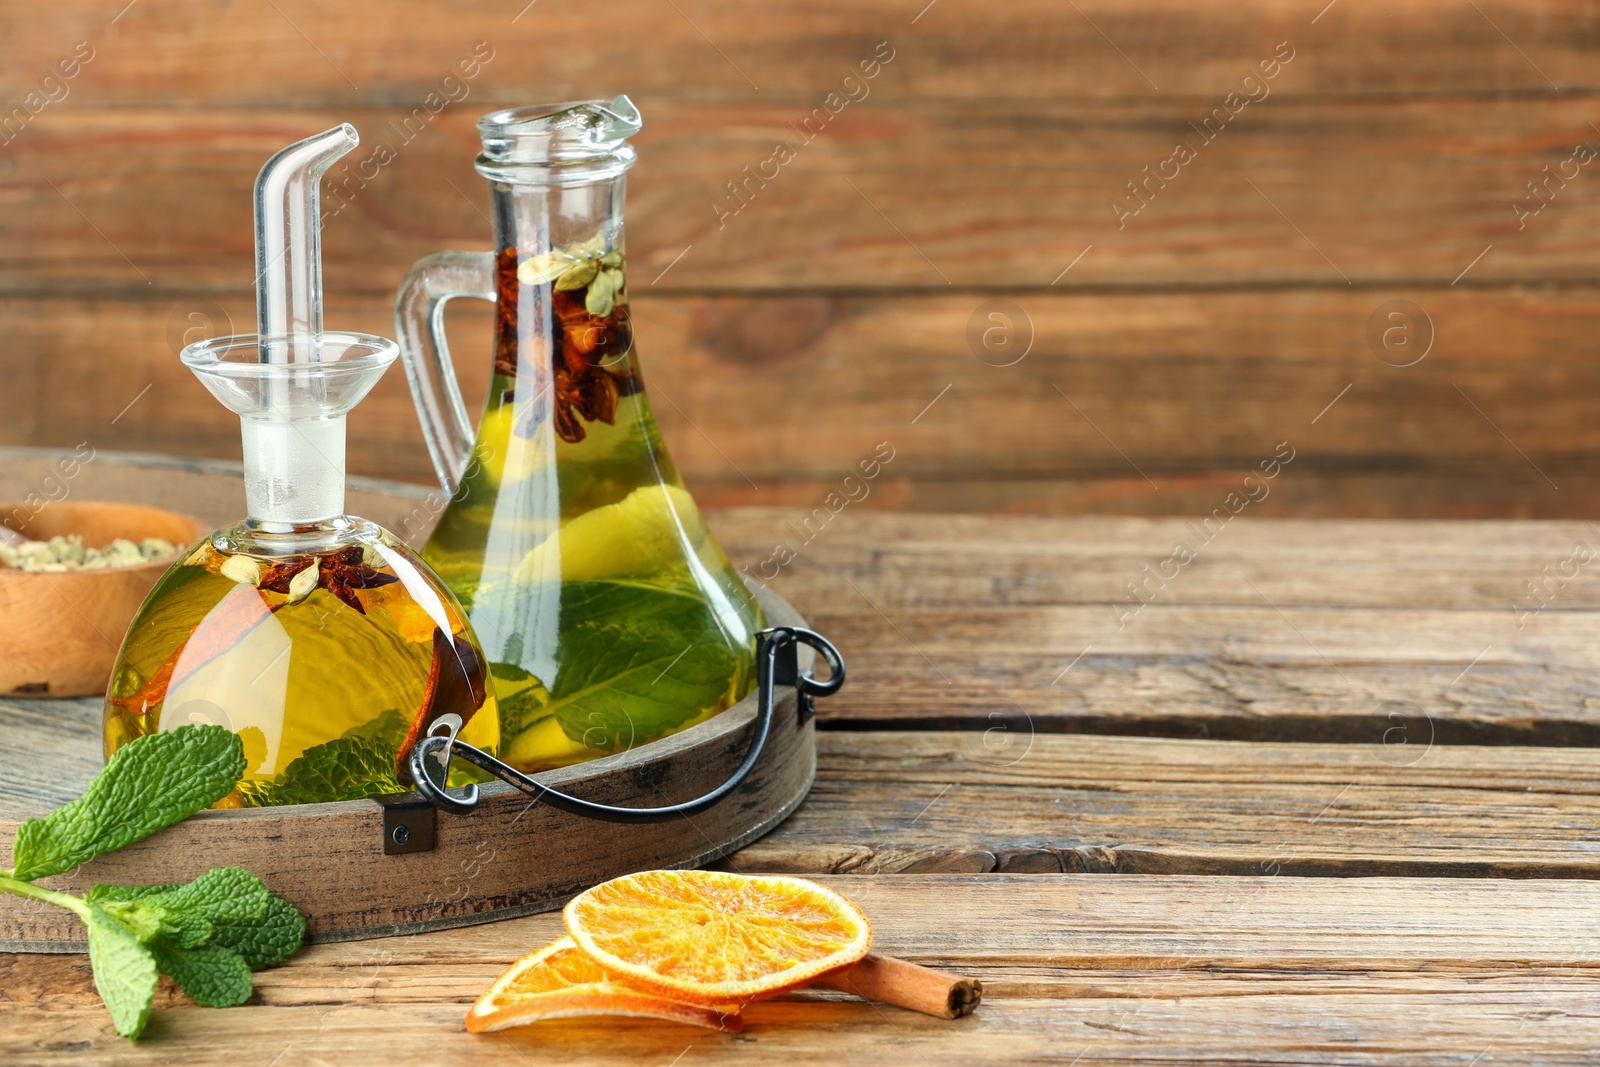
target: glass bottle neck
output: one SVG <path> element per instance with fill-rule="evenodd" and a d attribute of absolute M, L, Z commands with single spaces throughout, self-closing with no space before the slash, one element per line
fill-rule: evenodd
<path fill-rule="evenodd" d="M 632 349 L 632 331 L 627 302 L 623 223 L 625 176 L 620 172 L 592 181 L 563 183 L 491 182 L 496 237 L 495 272 L 496 319 L 494 349 L 495 388 L 490 391 L 490 409 L 515 405 L 520 435 L 530 437 L 553 420 L 554 432 L 565 443 L 586 439 L 586 422 L 614 423 L 617 402 L 640 390 Z"/>
<path fill-rule="evenodd" d="M 510 248 L 516 249 L 518 261 L 553 251 L 600 241 L 600 251 L 619 250 L 623 244 L 623 215 L 626 175 L 622 172 L 611 177 L 583 183 L 559 184 L 490 181 L 492 218 L 495 227 L 497 252 Z"/>

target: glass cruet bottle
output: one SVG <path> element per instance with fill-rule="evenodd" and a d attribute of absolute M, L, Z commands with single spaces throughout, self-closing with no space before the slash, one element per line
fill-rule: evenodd
<path fill-rule="evenodd" d="M 475 167 L 489 182 L 495 252 L 441 252 L 420 260 L 402 284 L 395 311 L 401 350 L 435 468 L 450 498 L 422 551 L 466 605 L 484 648 L 501 711 L 502 759 L 525 772 L 564 765 L 629 748 L 702 721 L 742 698 L 753 683 L 753 635 L 766 624 L 760 608 L 712 536 L 665 449 L 641 376 L 629 310 L 623 212 L 626 173 L 636 158 L 626 140 L 641 129 L 639 114 L 627 97 L 495 111 L 478 121 L 484 147 Z M 459 391 L 442 328 L 444 302 L 459 295 L 494 300 L 493 369 L 483 414 L 475 434 Z"/>
<path fill-rule="evenodd" d="M 481 654 L 465 613 L 447 586 L 404 543 L 374 523 L 344 514 L 346 416 L 397 357 L 397 345 L 382 337 L 322 330 L 319 186 L 324 171 L 359 142 L 348 123 L 287 147 L 265 164 L 256 183 L 257 334 L 205 340 L 184 348 L 181 359 L 217 399 L 241 417 L 248 518 L 207 535 L 160 578 L 129 627 L 113 670 L 103 717 L 106 756 L 134 737 L 193 723 L 222 724 L 241 736 L 247 760 L 246 775 L 224 805 L 255 805 L 342 800 L 402 791 L 401 756 L 439 713 L 461 714 L 473 743 L 497 749 L 500 723 Z"/>

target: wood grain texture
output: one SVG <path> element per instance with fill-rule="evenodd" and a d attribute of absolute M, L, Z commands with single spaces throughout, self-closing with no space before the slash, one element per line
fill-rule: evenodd
<path fill-rule="evenodd" d="M 1012 295 L 1053 286 L 1148 289 L 1448 285 L 1492 243 L 1495 248 L 1471 269 L 1470 284 L 1591 283 L 1600 260 L 1600 199 L 1585 186 L 1587 170 L 1570 163 L 1538 216 L 1520 221 L 1512 202 L 1544 203 L 1526 188 L 1596 137 L 1584 97 L 1542 97 L 1315 100 L 1267 99 L 1244 110 L 1208 142 L 1192 130 L 1229 90 L 1224 84 L 1214 99 L 1014 104 L 862 103 L 808 142 L 794 130 L 810 109 L 794 105 L 662 104 L 647 112 L 628 207 L 629 275 L 669 291 L 942 291 L 951 286 Z M 442 248 L 483 248 L 490 240 L 482 181 L 473 171 L 480 107 L 446 109 L 408 143 L 393 131 L 408 110 L 354 107 L 298 112 L 65 108 L 22 131 L 0 180 L 11 239 L 0 253 L 0 293 L 8 295 L 135 293 L 156 298 L 199 292 L 251 292 L 251 188 L 261 162 L 282 144 L 345 118 L 396 157 L 380 169 L 332 171 L 328 180 L 348 190 L 347 205 L 326 221 L 323 251 L 329 293 L 391 293 L 415 259 Z M 726 187 L 772 155 L 781 140 L 797 157 L 737 200 Z M 1197 156 L 1139 197 L 1126 187 L 1172 155 L 1181 141 Z M 99 145 L 103 164 L 88 170 L 74 166 L 86 141 Z M 878 79 L 894 78 L 898 59 Z"/>
<path fill-rule="evenodd" d="M 1562 474 L 1558 493 L 1531 468 L 1485 462 L 1474 470 L 1447 471 L 1423 466 L 1405 470 L 1374 470 L 1365 464 L 1322 470 L 1309 466 L 1281 486 L 1260 512 L 1282 517 L 1374 520 L 1411 519 L 1585 519 L 1600 510 L 1600 477 L 1568 470 Z M 927 515 L 1054 516 L 1204 516 L 1237 487 L 1245 469 L 1238 467 L 1169 473 L 1158 492 L 1135 473 L 1086 474 L 1071 478 L 932 477 L 919 481 L 885 474 L 866 508 Z M 802 517 L 840 487 L 838 477 L 762 483 L 755 488 L 734 474 L 701 474 L 688 483 L 698 502 L 711 506 L 782 506 Z"/>
<path fill-rule="evenodd" d="M 233 422 L 178 371 L 170 338 L 216 310 L 249 328 L 249 180 L 269 152 L 346 118 L 400 152 L 327 227 L 331 324 L 388 333 L 392 285 L 420 253 L 485 242 L 471 120 L 494 107 L 628 90 L 647 116 L 628 219 L 644 361 L 670 446 L 702 505 L 781 505 L 710 517 L 733 558 L 754 569 L 783 541 L 799 551 L 772 583 L 844 648 L 853 677 L 819 722 L 821 788 L 779 834 L 728 862 L 817 873 L 863 902 L 886 952 L 981 977 L 990 995 L 976 1016 L 953 1024 L 805 995 L 754 1007 L 743 1041 L 634 1020 L 560 1023 L 479 1039 L 460 1032 L 465 1004 L 516 956 L 557 932 L 554 916 L 309 951 L 261 979 L 254 1003 L 224 1013 L 193 1008 L 170 990 L 145 1042 L 113 1038 L 81 957 L 0 956 L 0 1058 L 20 1063 L 344 1063 L 367 1061 L 780 1062 L 1592 1063 L 1600 1040 L 1595 979 L 1596 590 L 1587 565 L 1520 621 L 1512 605 L 1600 530 L 1564 524 L 1282 523 L 1268 516 L 1591 517 L 1600 513 L 1592 358 L 1600 220 L 1589 166 L 1521 228 L 1512 205 L 1595 131 L 1600 13 L 1575 0 L 1414 0 L 1388 5 L 1261 0 L 1230 4 L 820 2 L 534 5 L 117 3 L 0 10 L 0 110 L 10 111 L 80 39 L 96 57 L 0 154 L 0 443 L 236 456 Z M 1206 516 L 1278 440 L 1297 448 L 1296 463 L 1133 618 L 1112 609 L 1169 552 L 1182 524 L 1113 521 L 968 524 L 945 511 Z M 1270 89 L 1119 229 L 1108 204 L 1282 42 L 1297 52 Z M 870 90 L 723 226 L 726 191 L 884 39 L 897 51 Z M 425 456 L 397 374 L 354 415 L 353 470 L 429 482 Z M 81 499 L 160 493 L 232 519 L 243 499 L 203 463 L 152 474 L 105 463 L 69 487 Z M 1418 366 L 1386 367 L 1367 346 L 1368 317 L 1398 297 L 1434 317 L 1438 343 Z M 966 338 L 980 303 L 1011 299 L 1032 319 L 1036 346 L 1016 367 L 982 365 Z M 398 127 L 480 39 L 497 50 L 469 94 L 403 143 Z M 800 533 L 852 466 L 883 439 L 898 450 L 866 499 Z M 363 488 L 350 507 L 411 535 L 438 510 L 425 495 Z M 455 312 L 468 395 L 482 392 L 484 309 Z M 4 455 L 0 484 L 37 488 L 44 456 Z"/>
<path fill-rule="evenodd" d="M 1585 568 L 1519 629 L 1509 599 L 1600 534 L 1586 523 L 1356 523 L 1232 520 L 1148 609 L 1115 628 L 1122 583 L 1164 558 L 1182 522 L 881 515 L 853 504 L 808 540 L 775 580 L 850 659 L 851 682 L 822 709 L 817 789 L 780 830 L 724 861 L 733 869 L 805 872 L 854 897 L 874 920 L 878 951 L 980 978 L 988 995 L 974 1017 L 949 1023 L 806 992 L 751 1008 L 742 1041 L 642 1021 L 562 1022 L 480 1039 L 460 1031 L 465 1005 L 513 959 L 559 932 L 554 915 L 302 951 L 288 966 L 261 974 L 253 1003 L 224 1013 L 196 1008 L 167 988 L 145 1041 L 132 1047 L 113 1037 L 81 956 L 0 955 L 0 1055 L 24 1063 L 344 1063 L 377 1057 L 448 1063 L 486 1054 L 585 1063 L 711 1060 L 942 1062 L 1589 1063 L 1600 1038 L 1595 990 L 1597 846 L 1592 683 L 1596 594 Z M 238 512 L 227 467 L 192 461 L 123 463 L 109 453 L 84 468 L 68 494 L 134 493 L 220 521 Z M 735 561 L 754 567 L 810 508 L 717 511 L 709 519 Z M 426 490 L 367 482 L 352 492 L 352 504 L 393 524 L 428 517 Z M 34 701 L 4 714 L 30 717 L 39 745 L 86 748 L 82 725 Z M 30 753 L 1 745 L 0 782 L 48 790 Z M 1289 743 L 1072 735 L 1080 730 L 1285 738 Z M 0 486 L 35 479 L 49 452 L 7 455 Z M 482 872 L 458 883 L 463 909 L 487 902 Z"/>
<path fill-rule="evenodd" d="M 723 862 L 733 870 L 821 873 L 1035 872 L 1288 874 L 1298 876 L 1419 875 L 1423 876 L 1600 879 L 1600 844 L 1588 830 L 1600 817 L 1592 748 L 1481 747 L 1429 742 L 1426 719 L 1381 719 L 1367 744 L 1249 743 L 1044 734 L 1014 713 L 967 732 L 926 731 L 908 715 L 894 722 L 900 731 L 826 731 L 817 737 L 816 784 L 796 813 L 765 838 Z M 312 896 L 303 901 L 325 937 L 411 922 L 423 909 L 385 877 L 369 887 L 359 871 L 447 881 L 451 893 L 470 885 L 470 897 L 442 902 L 457 922 L 520 906 L 511 887 L 527 896 L 524 848 L 586 824 L 548 813 L 530 824 L 520 802 L 509 805 L 509 826 L 441 819 L 442 844 L 437 858 L 376 856 L 380 835 L 373 804 L 342 805 L 317 818 L 339 827 L 332 857 L 322 836 L 301 844 L 305 815 L 272 810 L 246 820 L 266 844 L 222 844 L 204 819 L 95 864 L 74 880 L 148 879 L 151 861 L 173 862 L 175 852 L 204 845 L 196 873 L 229 857 L 296 890 L 345 870 L 357 884 L 334 905 Z M 0 811 L 12 815 L 69 799 L 97 766 L 90 714 L 68 714 L 69 727 L 52 732 L 38 724 L 45 707 L 6 702 L 6 736 L 32 738 L 31 757 L 5 756 Z M 608 842 L 605 856 L 564 861 L 572 879 L 592 878 L 593 864 L 616 864 L 663 847 L 646 828 L 589 828 Z M 55 917 L 50 909 L 2 900 L 0 923 Z M 723 833 L 715 811 L 686 827 L 709 836 Z M 11 934 L 12 938 L 74 936 L 64 922 L 59 930 Z M 480 874 L 464 880 L 452 865 L 459 860 Z"/>
<path fill-rule="evenodd" d="M 732 557 L 758 576 L 780 543 L 797 553 L 773 581 L 850 656 L 851 685 L 821 713 L 831 727 L 955 727 L 1037 732 L 1120 733 L 1284 741 L 1580 745 L 1600 743 L 1594 652 L 1600 589 L 1576 554 L 1600 552 L 1600 532 L 1587 523 L 1345 523 L 1236 518 L 1204 545 L 1192 526 L 1174 520 L 933 517 L 844 511 L 806 542 L 795 535 L 801 515 L 742 509 L 718 515 L 717 529 Z M 1149 580 L 1180 541 L 1198 549 L 1198 558 L 1160 586 Z"/>
<path fill-rule="evenodd" d="M 1348 5 L 1323 17 L 1287 0 L 1249 0 L 1220 10 L 1172 1 L 1131 10 L 1108 0 L 1083 0 L 1079 14 L 1047 0 L 1023 0 L 995 10 L 952 5 L 921 15 L 918 5 L 781 0 L 754 10 L 730 0 L 706 0 L 670 7 L 623 0 L 599 33 L 591 11 L 556 6 L 476 5 L 447 12 L 419 0 L 326 8 L 295 0 L 274 9 L 220 7 L 189 0 L 119 14 L 79 0 L 25 16 L 13 12 L 0 21 L 0 87 L 19 97 L 78 39 L 92 40 L 98 51 L 70 98 L 84 103 L 154 107 L 319 105 L 330 99 L 396 104 L 420 101 L 476 41 L 486 40 L 511 60 L 492 62 L 476 89 L 488 107 L 595 93 L 597 79 L 623 79 L 643 98 L 812 101 L 872 45 L 887 37 L 913 57 L 900 82 L 876 90 L 891 98 L 1033 101 L 1036 97 L 1101 99 L 1158 92 L 1138 72 L 1144 70 L 1165 94 L 1210 97 L 1248 72 L 1281 39 L 1303 48 L 1297 81 L 1276 90 L 1288 94 L 1474 93 L 1547 92 L 1543 70 L 1565 90 L 1593 89 L 1594 11 L 1572 0 L 1479 3 L 1482 12 L 1441 0 L 1372 7 Z M 1500 26 L 1538 65 L 1507 45 L 1493 27 Z M 325 59 L 306 44 L 314 38 Z"/>
<path fill-rule="evenodd" d="M 698 1062 L 837 1063 L 845 1055 L 889 1063 L 1060 1062 L 1411 1063 L 1515 1062 L 1588 1063 L 1600 1035 L 1594 981 L 1596 887 L 1584 883 L 1196 878 L 958 877 L 822 879 L 858 900 L 874 920 L 875 948 L 982 978 L 988 995 L 975 1015 L 952 1023 L 806 991 L 751 1007 L 739 1039 L 646 1020 L 563 1020 L 476 1038 L 461 1031 L 465 1007 L 511 960 L 559 933 L 556 916 L 538 916 L 480 928 L 373 943 L 313 946 L 284 968 L 259 974 L 255 1002 L 226 1012 L 207 1011 L 166 992 L 144 1041 L 121 1044 L 94 999 L 84 958 L 25 956 L 0 959 L 8 1010 L 0 1046 L 11 1058 L 44 1064 L 93 1062 L 269 1064 L 276 1056 L 310 1064 L 349 1062 L 379 1055 L 436 1064 L 486 1056 L 557 1059 L 574 1064 L 669 1062 L 688 1053 Z"/>
<path fill-rule="evenodd" d="M 1600 878 L 1600 841 L 1594 836 L 1597 762 L 1592 749 L 1500 748 L 1418 743 L 1310 745 L 1027 734 L 1022 725 L 1003 725 L 984 732 L 828 732 L 819 735 L 818 781 L 806 802 L 777 833 L 724 861 L 732 869 L 750 871 L 909 873 L 1057 872 L 1330 876 L 1401 875 L 1476 878 Z"/>
<path fill-rule="evenodd" d="M 797 1000 L 768 1001 L 748 1009 L 745 1037 L 711 1036 L 632 1019 L 563 1020 L 477 1037 L 460 1030 L 467 1003 L 383 1008 L 360 1003 L 292 1008 L 234 1008 L 227 1014 L 177 1008 L 151 1023 L 138 1047 L 121 1049 L 108 1024 L 87 1012 L 17 1011 L 6 1042 L 40 1065 L 87 1063 L 205 1065 L 218 1062 L 265 1067 L 286 1050 L 300 1064 L 331 1067 L 378 1055 L 438 1066 L 481 1055 L 556 1059 L 574 1065 L 661 1063 L 690 1052 L 698 1063 L 831 1065 L 849 1059 L 918 1067 L 980 1063 L 1106 1063 L 1166 1065 L 1175 1063 L 1382 1065 L 1396 1062 L 1454 1067 L 1481 1053 L 1509 1062 L 1585 1065 L 1593 1063 L 1595 999 L 1589 979 L 1550 980 L 1532 989 L 1498 988 L 1423 994 L 1199 997 L 1156 997 L 1142 1003 L 1094 995 L 1048 1000 L 1021 998 L 984 1004 L 974 1015 L 954 1023 L 862 1003 L 835 1004 Z"/>
<path fill-rule="evenodd" d="M 220 7 L 196 0 L 109 13 L 75 0 L 42 12 L 0 13 L 0 117 L 10 116 L 79 40 L 95 55 L 0 146 L 0 324 L 10 341 L 0 363 L 11 388 L 0 443 L 233 455 L 232 427 L 169 357 L 192 312 L 250 323 L 250 184 L 263 158 L 305 132 L 349 119 L 367 138 L 352 167 L 384 145 L 395 159 L 349 184 L 325 241 L 332 323 L 387 333 L 393 286 L 418 255 L 487 241 L 473 119 L 495 107 L 629 90 L 647 115 L 631 191 L 629 245 L 647 367 L 672 437 L 692 488 L 709 503 L 800 503 L 829 491 L 833 468 L 854 461 L 867 428 L 913 445 L 873 506 L 936 511 L 1194 514 L 1260 447 L 1303 424 L 1307 461 L 1267 510 L 1304 515 L 1579 517 L 1600 508 L 1600 470 L 1585 404 L 1596 388 L 1588 350 L 1600 217 L 1587 168 L 1540 187 L 1547 206 L 1521 221 L 1514 205 L 1596 135 L 1589 110 L 1600 24 L 1590 6 L 1565 0 L 1470 4 L 1433 0 L 1308 11 L 1286 0 L 1144 6 L 1023 0 L 1002 10 L 840 2 L 614 4 L 600 29 L 591 10 L 492 4 L 448 13 L 424 3 Z M 426 481 L 428 467 L 397 375 L 357 415 L 352 469 Z M 727 185 L 770 156 L 882 41 L 895 52 L 867 87 L 733 216 Z M 1366 351 L 1365 322 L 1381 302 L 1409 298 L 1439 317 L 1439 343 L 1420 367 L 1386 368 Z M 1015 299 L 1035 322 L 1037 348 L 1018 368 L 986 368 L 967 351 L 969 318 L 989 298 Z M 1109 206 L 1183 139 L 1199 153 L 1129 218 Z M 1213 140 L 1194 130 L 1260 62 L 1294 54 Z M 458 65 L 476 50 L 494 57 L 464 80 Z M 1352 391 L 1315 427 L 1308 422 L 1347 384 Z M 909 422 L 947 384 L 953 391 L 926 419 Z M 1053 382 L 1081 408 L 1063 412 Z"/>
<path fill-rule="evenodd" d="M 674 458 L 703 503 L 818 505 L 882 441 L 895 453 L 863 504 L 874 509 L 1131 512 L 1204 516 L 1284 441 L 1296 459 L 1253 511 L 1260 514 L 1587 517 L 1600 509 L 1600 439 L 1587 412 L 1600 372 L 1574 337 L 1600 326 L 1600 302 L 1589 288 L 1514 291 L 1425 290 L 1182 294 L 1041 294 L 1021 297 L 1017 338 L 1031 332 L 1034 345 L 1016 366 L 994 367 L 974 357 L 967 330 L 984 316 L 982 295 L 640 297 L 636 314 L 651 395 Z M 194 315 L 245 330 L 254 311 L 248 298 L 191 295 L 164 301 L 56 298 L 0 302 L 0 320 L 19 363 L 8 387 L 19 414 L 0 427 L 0 443 L 160 450 L 184 456 L 238 456 L 238 424 L 177 361 L 174 343 Z M 350 465 L 357 472 L 429 482 L 433 477 L 403 374 L 394 372 L 351 414 Z M 1386 366 L 1367 346 L 1368 319 L 1397 295 L 1415 301 L 1433 321 L 1434 349 L 1415 367 Z M 451 331 L 465 394 L 475 410 L 487 382 L 488 304 L 458 301 Z M 330 299 L 327 319 L 349 328 L 381 332 L 391 328 L 388 297 Z"/>

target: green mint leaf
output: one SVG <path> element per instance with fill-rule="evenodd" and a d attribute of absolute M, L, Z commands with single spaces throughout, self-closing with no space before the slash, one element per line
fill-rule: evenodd
<path fill-rule="evenodd" d="M 496 663 L 492 665 L 492 686 L 497 702 L 504 736 L 513 737 L 554 714 L 548 708 L 549 694 L 542 680 L 512 663 Z"/>
<path fill-rule="evenodd" d="M 117 1034 L 132 1040 L 138 1037 L 148 1021 L 158 981 L 158 969 L 152 953 L 134 934 L 98 904 L 91 904 L 88 918 L 89 952 L 96 987 L 112 1018 Z"/>
<path fill-rule="evenodd" d="M 253 991 L 251 970 L 244 958 L 230 948 L 213 943 L 190 948 L 180 948 L 159 939 L 152 947 L 156 964 L 161 972 L 173 978 L 185 994 L 201 1006 L 218 1008 L 236 1006 L 248 1000 Z"/>
<path fill-rule="evenodd" d="M 306 920 L 290 903 L 271 893 L 265 911 L 255 920 L 217 923 L 212 943 L 236 951 L 245 961 L 251 970 L 259 970 L 282 963 L 300 947 L 306 930 Z"/>
<path fill-rule="evenodd" d="M 268 892 L 257 878 L 238 868 L 217 869 L 187 885 L 150 899 L 163 909 L 162 941 L 183 948 L 197 947 L 212 941 L 217 921 L 249 920 L 259 916 L 266 906 Z"/>
<path fill-rule="evenodd" d="M 19 826 L 13 850 L 14 877 L 29 881 L 70 870 L 99 855 L 119 849 L 183 819 L 229 794 L 246 767 L 240 738 L 221 726 L 187 726 L 134 739 L 117 751 L 80 797 L 42 818 L 30 819 Z"/>
<path fill-rule="evenodd" d="M 73 897 L 21 883 L 63 872 L 162 829 L 229 794 L 246 767 L 240 738 L 221 727 L 196 726 L 139 738 L 120 749 L 79 798 L 41 819 L 30 819 L 19 828 L 12 856 L 16 869 L 3 880 L 9 891 L 50 900 L 83 915 L 89 934 L 89 953 L 96 986 L 120 1036 L 136 1040 L 148 1023 L 160 972 L 171 976 L 201 1006 L 223 1007 L 242 1003 L 252 995 L 251 970 L 282 962 L 300 946 L 305 932 L 304 916 L 242 868 L 215 868 L 185 885 L 93 886 L 80 906 Z M 372 749 L 377 743 L 359 737 L 350 743 Z"/>
<path fill-rule="evenodd" d="M 254 919 L 216 920 L 211 942 L 238 952 L 254 971 L 282 963 L 301 946 L 306 928 L 305 919 L 294 906 L 275 894 L 268 892 L 264 909 Z M 95 885 L 86 898 L 92 903 L 142 900 L 182 888 L 177 885 L 155 885 L 133 886 Z"/>
<path fill-rule="evenodd" d="M 247 807 L 351 800 L 407 791 L 396 778 L 395 757 L 397 747 L 366 737 L 346 736 L 309 748 L 293 761 L 272 782 L 240 782 L 239 791 Z"/>
<path fill-rule="evenodd" d="M 738 664 L 725 644 L 680 645 L 670 653 L 662 651 L 664 642 L 677 639 L 675 634 L 645 631 L 627 654 L 596 658 L 602 676 L 573 681 L 570 689 L 560 683 L 570 679 L 558 677 L 557 695 L 551 706 L 566 736 L 590 748 L 614 751 L 655 740 L 727 698 Z M 616 637 L 619 646 L 635 641 L 636 630 Z"/>
<path fill-rule="evenodd" d="M 410 720 L 398 710 L 390 708 L 366 723 L 346 731 L 342 737 L 362 737 L 376 742 L 396 752 L 409 732 Z"/>
<path fill-rule="evenodd" d="M 266 908 L 270 893 L 262 881 L 248 871 L 238 867 L 215 868 L 187 884 L 169 889 L 153 899 L 171 915 L 197 914 L 215 922 L 233 922 L 258 918 Z"/>
<path fill-rule="evenodd" d="M 577 619 L 564 636 L 566 655 L 554 680 L 545 712 L 553 713 L 569 738 L 590 747 L 614 751 L 655 739 L 728 698 L 740 666 L 740 651 L 730 645 L 698 588 L 686 584 L 681 587 L 622 581 L 565 582 L 562 594 L 563 617 Z"/>
<path fill-rule="evenodd" d="M 253 921 L 265 912 L 271 895 L 260 879 L 240 867 L 215 868 L 185 885 L 127 887 L 99 885 L 92 888 L 87 899 L 101 904 L 147 941 L 145 932 L 151 913 L 158 922 L 155 931 L 168 943 L 182 949 L 203 945 L 212 940 L 216 924 Z"/>
<path fill-rule="evenodd" d="M 96 884 L 85 896 L 85 900 L 91 903 L 122 902 L 135 901 L 179 888 L 178 884 L 155 884 L 128 886 Z"/>
<path fill-rule="evenodd" d="M 159 904 L 143 901 L 103 901 L 102 905 L 107 913 L 114 917 L 142 943 L 148 943 L 167 929 L 167 913 Z M 204 940 L 209 939 L 209 932 Z"/>

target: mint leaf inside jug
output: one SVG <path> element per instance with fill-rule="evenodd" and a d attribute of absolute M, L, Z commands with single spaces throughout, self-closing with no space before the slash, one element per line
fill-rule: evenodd
<path fill-rule="evenodd" d="M 407 791 L 396 778 L 395 761 L 398 742 L 384 738 L 380 719 L 375 737 L 352 733 L 307 749 L 271 781 L 244 781 L 239 783 L 239 793 L 246 806 L 264 806 L 353 800 Z"/>
<path fill-rule="evenodd" d="M 516 753 L 516 738 L 552 717 L 569 740 L 594 750 L 615 751 L 649 741 L 730 702 L 741 657 L 694 584 L 604 580 L 565 582 L 561 588 L 561 610 L 564 621 L 562 660 L 549 687 L 528 686 L 503 703 L 508 751 Z"/>

